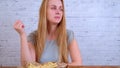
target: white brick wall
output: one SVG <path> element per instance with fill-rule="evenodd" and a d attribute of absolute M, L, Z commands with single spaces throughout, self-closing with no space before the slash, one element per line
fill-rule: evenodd
<path fill-rule="evenodd" d="M 73 30 L 75 34 L 75 36 L 78 42 L 82 57 L 84 66 L 85 65 L 120 65 L 120 9 L 119 11 L 120 4 L 120 0 L 65 0 L 65 4 L 67 21 L 67 28 Z M 0 0 L 0 65 L 6 65 L 11 66 L 20 65 L 20 39 L 18 33 L 13 29 L 13 25 L 15 21 L 15 20 L 19 19 L 23 21 L 25 25 L 25 29 L 27 33 L 28 34 L 37 28 L 38 14 L 39 7 L 41 3 L 41 0 Z"/>

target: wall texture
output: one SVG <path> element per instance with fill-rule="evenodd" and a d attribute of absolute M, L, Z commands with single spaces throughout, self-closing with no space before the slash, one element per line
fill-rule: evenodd
<path fill-rule="evenodd" d="M 67 29 L 69 29 L 73 30 L 76 38 L 78 42 L 82 57 L 83 61 L 83 65 L 120 65 L 120 8 L 119 10 L 120 4 L 120 0 L 65 0 L 66 17 L 67 21 Z M 38 11 L 42 0 L 0 0 L 0 65 L 14 66 L 19 65 L 20 65 L 20 39 L 18 33 L 13 29 L 13 25 L 15 21 L 19 19 L 22 20 L 25 25 L 25 30 L 27 33 L 27 35 L 32 31 L 36 29 L 37 28 L 38 16 Z"/>

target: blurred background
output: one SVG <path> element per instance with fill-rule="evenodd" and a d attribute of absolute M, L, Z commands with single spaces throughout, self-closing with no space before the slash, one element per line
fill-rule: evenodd
<path fill-rule="evenodd" d="M 120 0 L 64 0 L 65 4 L 66 17 L 67 23 L 67 29 L 73 30 L 76 38 L 78 42 L 82 57 L 83 63 L 83 65 L 120 65 Z M 42 0 L 0 0 L 0 65 L 7 66 L 16 66 L 20 65 L 20 39 L 18 33 L 13 29 L 13 25 L 16 20 L 22 20 L 22 21 L 25 25 L 25 32 L 26 30 L 27 35 L 31 32 L 37 29 L 38 21 L 39 8 Z"/>

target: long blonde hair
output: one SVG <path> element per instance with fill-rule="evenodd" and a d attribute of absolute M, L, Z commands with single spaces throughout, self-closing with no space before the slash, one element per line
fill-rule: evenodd
<path fill-rule="evenodd" d="M 43 0 L 39 11 L 39 19 L 38 28 L 36 34 L 36 39 L 35 48 L 36 56 L 36 60 L 38 63 L 40 59 L 44 49 L 46 39 L 47 33 L 47 19 L 46 14 L 47 8 L 48 0 Z M 59 47 L 59 60 L 58 58 L 59 61 L 57 62 L 63 62 L 68 63 L 68 52 L 67 43 L 67 39 L 66 24 L 65 15 L 64 11 L 63 9 L 63 12 L 63 17 L 58 26 L 56 30 L 57 34 L 57 39 L 56 39 L 58 47 Z M 63 0 L 61 0 L 62 4 L 63 4 L 63 8 L 64 10 L 64 5 L 64 4 Z"/>

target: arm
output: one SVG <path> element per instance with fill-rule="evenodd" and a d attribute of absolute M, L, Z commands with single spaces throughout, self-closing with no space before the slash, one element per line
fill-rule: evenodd
<path fill-rule="evenodd" d="M 24 30 L 24 24 L 20 21 L 16 21 L 14 25 L 14 29 L 19 33 L 20 37 L 21 49 L 20 47 L 21 57 L 21 64 L 24 65 L 27 63 L 35 61 L 35 59 L 34 58 L 35 56 L 33 55 L 35 54 L 34 49 L 32 46 L 33 45 L 27 42 L 27 38 L 26 34 Z M 33 56 L 34 56 L 33 58 L 32 56 Z"/>
<path fill-rule="evenodd" d="M 21 37 L 20 35 L 21 41 L 21 50 L 20 48 L 21 54 L 21 64 L 24 65 L 27 63 L 34 62 L 35 60 L 35 51 L 33 45 L 29 42 L 27 42 L 26 35 L 22 35 Z"/>
<path fill-rule="evenodd" d="M 79 49 L 77 42 L 75 39 L 73 39 L 69 46 L 70 55 L 72 60 L 72 62 L 67 65 L 82 65 L 82 61 Z"/>

